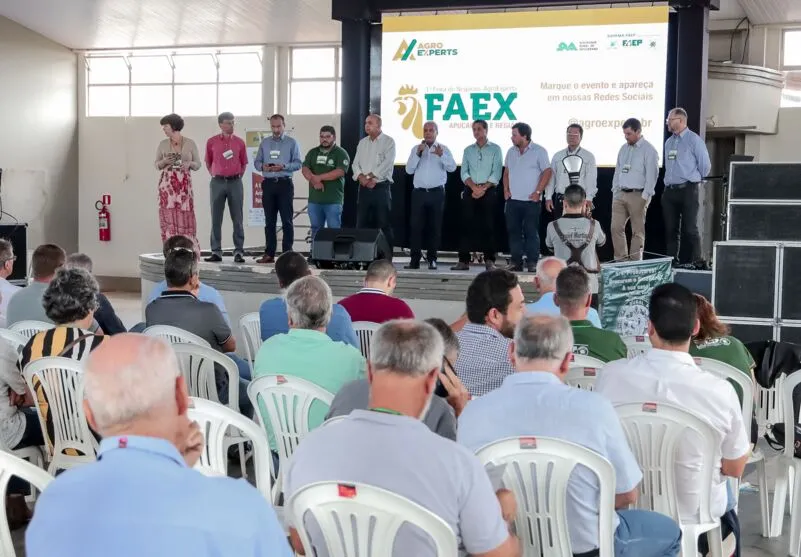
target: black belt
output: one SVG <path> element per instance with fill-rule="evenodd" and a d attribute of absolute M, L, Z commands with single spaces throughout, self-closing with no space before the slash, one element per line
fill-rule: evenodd
<path fill-rule="evenodd" d="M 687 181 L 679 184 L 664 185 L 668 189 L 682 189 L 686 187 L 687 186 L 695 186 L 699 183 Z"/>
<path fill-rule="evenodd" d="M 291 181 L 291 177 L 263 177 L 263 181 L 275 182 L 286 181 Z"/>
<path fill-rule="evenodd" d="M 414 187 L 415 191 L 431 192 L 436 191 L 440 191 L 444 190 L 444 186 L 440 185 L 442 186 L 438 186 L 430 188 L 425 188 L 421 187 L 419 188 L 415 188 Z"/>
<path fill-rule="evenodd" d="M 626 188 L 621 188 L 621 191 L 627 193 L 638 192 L 642 192 L 643 190 L 644 189 Z"/>
<path fill-rule="evenodd" d="M 224 176 L 220 175 L 216 175 L 212 177 L 215 179 L 228 181 L 231 180 L 236 180 L 241 179 L 241 175 Z"/>

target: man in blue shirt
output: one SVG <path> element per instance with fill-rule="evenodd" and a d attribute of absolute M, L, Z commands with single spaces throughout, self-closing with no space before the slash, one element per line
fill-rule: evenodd
<path fill-rule="evenodd" d="M 277 214 L 280 214 L 282 225 L 282 252 L 291 251 L 294 243 L 293 212 L 294 187 L 291 174 L 301 169 L 302 161 L 299 144 L 295 139 L 285 134 L 285 120 L 283 115 L 275 114 L 270 117 L 272 136 L 263 139 L 255 156 L 254 167 L 263 175 L 262 188 L 262 201 L 265 218 L 265 254 L 256 262 L 261 263 L 274 263 L 277 246 L 277 235 L 276 230 Z"/>
<path fill-rule="evenodd" d="M 628 443 L 612 404 L 596 393 L 567 386 L 562 383 L 569 369 L 573 339 L 570 325 L 564 317 L 537 315 L 523 318 L 516 330 L 511 353 L 516 372 L 505 379 L 501 387 L 469 403 L 459 418 L 456 440 L 474 451 L 494 442 L 511 437 L 551 437 L 584 446 L 609 460 L 615 471 L 615 509 L 624 509 L 636 501 L 642 473 Z M 616 556 L 658 557 L 679 555 L 681 534 L 677 524 L 668 516 L 649 511 L 633 510 L 618 510 L 614 519 Z M 571 474 L 567 489 L 567 522 L 573 554 L 588 554 L 598 548 L 598 478 L 585 467 L 577 467 Z"/>
<path fill-rule="evenodd" d="M 84 376 L 85 388 L 84 408 L 89 425 L 103 436 L 96 462 L 66 471 L 51 483 L 37 503 L 36 514 L 26 533 L 27 557 L 104 557 L 110 555 L 123 557 L 191 555 L 197 557 L 232 555 L 255 557 L 290 557 L 292 553 L 272 506 L 247 482 L 225 477 L 207 477 L 192 469 L 205 447 L 197 422 L 190 422 L 186 414 L 191 401 L 174 352 L 162 339 L 126 333 L 110 337 L 90 356 Z"/>
<path fill-rule="evenodd" d="M 262 303 L 259 312 L 260 316 L 261 336 L 263 341 L 277 334 L 289 333 L 289 321 L 285 299 L 281 297 L 269 299 Z M 306 258 L 297 252 L 289 251 L 284 253 L 276 260 L 275 269 L 280 288 L 287 289 L 294 281 L 311 274 Z M 353 327 L 351 318 L 345 309 L 338 304 L 334 304 L 331 318 L 325 333 L 335 341 L 340 341 L 355 347 L 359 348 L 359 342 Z"/>
<path fill-rule="evenodd" d="M 559 274 L 566 266 L 566 262 L 556 257 L 550 256 L 539 260 L 536 269 L 535 281 L 540 297 L 537 301 L 526 305 L 526 313 L 530 315 L 537 314 L 560 315 L 560 308 L 555 304 L 554 297 L 556 286 L 556 280 Z M 591 322 L 594 327 L 602 328 L 597 309 L 590 307 L 586 319 Z"/>
<path fill-rule="evenodd" d="M 669 114 L 666 123 L 673 135 L 665 142 L 665 189 L 661 200 L 666 231 L 665 235 L 667 252 L 678 263 L 688 263 L 692 266 L 705 267 L 701 254 L 700 237 L 697 223 L 699 206 L 699 185 L 709 173 L 711 169 L 710 158 L 703 139 L 687 127 L 687 112 L 681 108 L 674 108 Z M 689 243 L 690 260 L 680 261 L 680 236 L 682 244 Z"/>

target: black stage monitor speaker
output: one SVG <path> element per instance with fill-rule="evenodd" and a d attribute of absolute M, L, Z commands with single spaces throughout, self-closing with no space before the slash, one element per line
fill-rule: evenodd
<path fill-rule="evenodd" d="M 24 281 L 27 277 L 27 268 L 28 264 L 27 255 L 27 223 L 20 223 L 16 224 L 0 224 L 0 237 L 8 240 L 12 243 L 14 254 L 16 257 L 12 274 L 8 278 L 9 281 Z"/>
<path fill-rule="evenodd" d="M 378 259 L 391 258 L 389 246 L 381 229 L 329 228 L 321 228 L 314 237 L 311 258 L 318 265 L 334 263 L 345 263 L 368 264 Z"/>

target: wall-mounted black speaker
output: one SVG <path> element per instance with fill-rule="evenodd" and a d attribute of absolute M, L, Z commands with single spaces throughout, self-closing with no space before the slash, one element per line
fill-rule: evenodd
<path fill-rule="evenodd" d="M 314 263 L 320 266 L 333 263 L 345 263 L 368 264 L 378 259 L 384 259 L 392 257 L 389 246 L 380 229 L 332 228 L 322 228 L 317 233 L 313 241 L 311 257 Z"/>
<path fill-rule="evenodd" d="M 9 276 L 7 280 L 12 281 L 24 281 L 27 277 L 28 266 L 27 253 L 27 223 L 19 223 L 15 224 L 0 224 L 0 237 L 8 240 L 12 243 L 14 254 L 16 258 L 12 275 Z"/>

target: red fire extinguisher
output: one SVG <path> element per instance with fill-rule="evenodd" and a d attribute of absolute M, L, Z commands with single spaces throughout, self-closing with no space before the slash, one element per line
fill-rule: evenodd
<path fill-rule="evenodd" d="M 111 239 L 111 228 L 110 230 L 111 218 L 110 213 L 106 205 L 103 201 L 98 200 L 95 205 L 98 212 L 99 242 L 109 242 Z"/>

